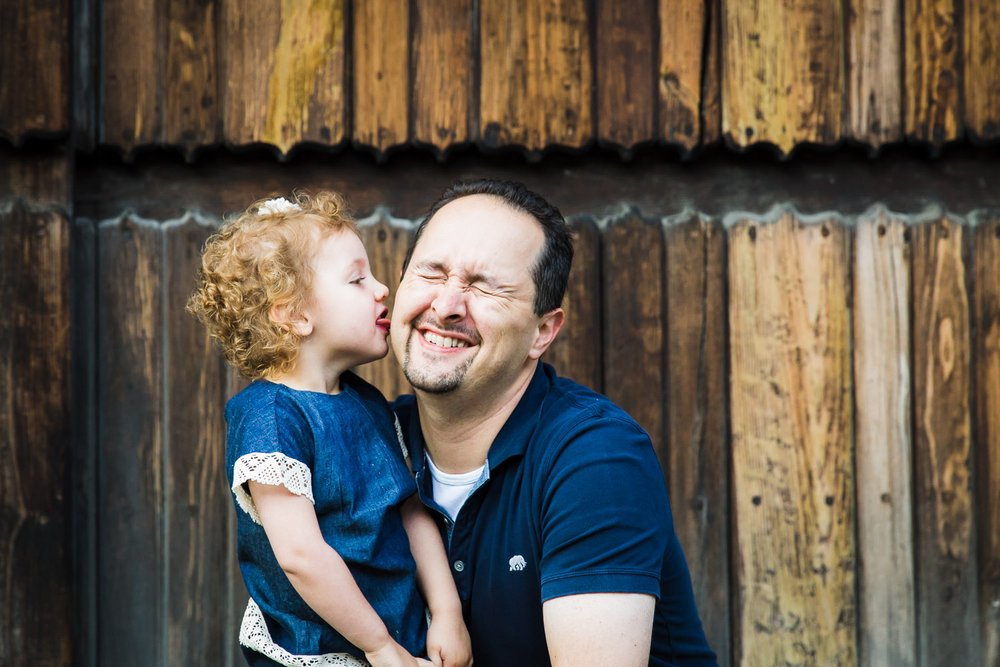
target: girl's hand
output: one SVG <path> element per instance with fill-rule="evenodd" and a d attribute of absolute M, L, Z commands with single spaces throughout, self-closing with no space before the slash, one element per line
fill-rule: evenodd
<path fill-rule="evenodd" d="M 435 667 L 469 667 L 472 663 L 471 640 L 460 611 L 432 614 L 431 621 L 427 634 L 427 648 L 428 656 Z"/>
<path fill-rule="evenodd" d="M 403 647 L 393 640 L 391 640 L 375 650 L 366 652 L 365 656 L 369 663 L 374 667 L 433 667 L 432 663 L 420 658 L 415 658 L 406 651 Z"/>

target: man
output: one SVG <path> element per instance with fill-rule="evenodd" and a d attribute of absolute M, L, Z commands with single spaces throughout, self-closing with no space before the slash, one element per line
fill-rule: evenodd
<path fill-rule="evenodd" d="M 416 395 L 399 398 L 395 406 L 409 444 L 421 498 L 440 518 L 472 642 L 475 666 L 596 665 L 606 666 L 715 664 L 695 608 L 688 569 L 672 524 L 665 486 L 647 434 L 627 414 L 604 397 L 557 375 L 539 360 L 563 326 L 562 301 L 573 255 L 570 231 L 557 209 L 518 183 L 488 180 L 454 185 L 433 206 L 417 232 L 406 259 L 391 322 L 391 342 Z"/>

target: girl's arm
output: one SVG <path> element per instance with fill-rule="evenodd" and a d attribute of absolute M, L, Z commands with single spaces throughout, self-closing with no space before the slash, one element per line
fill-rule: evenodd
<path fill-rule="evenodd" d="M 292 493 L 282 486 L 260 484 L 250 480 L 249 489 L 276 559 L 292 585 L 310 607 L 332 627 L 353 644 L 365 652 L 366 658 L 376 667 L 386 667 L 430 665 L 427 661 L 415 659 L 391 637 L 385 625 L 365 598 L 340 555 L 323 539 L 312 503 L 306 498 Z"/>
<path fill-rule="evenodd" d="M 402 507 L 402 520 L 409 539 L 411 551 L 416 562 L 418 583 L 429 606 L 431 621 L 427 637 L 428 656 L 435 665 L 446 667 L 467 667 L 472 664 L 471 641 L 463 619 L 461 603 L 452 577 L 443 543 L 438 528 L 416 495 L 407 500 Z"/>

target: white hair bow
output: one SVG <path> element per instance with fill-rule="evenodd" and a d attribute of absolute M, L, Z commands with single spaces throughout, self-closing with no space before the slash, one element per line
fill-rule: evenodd
<path fill-rule="evenodd" d="M 265 215 L 275 215 L 289 212 L 302 210 L 299 205 L 284 198 L 278 197 L 263 202 L 258 208 L 258 214 Z"/>

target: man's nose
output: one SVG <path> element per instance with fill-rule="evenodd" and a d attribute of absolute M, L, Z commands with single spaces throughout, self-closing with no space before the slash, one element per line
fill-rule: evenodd
<path fill-rule="evenodd" d="M 466 315 L 465 290 L 450 280 L 439 287 L 431 306 L 440 321 L 455 321 L 464 319 Z"/>

